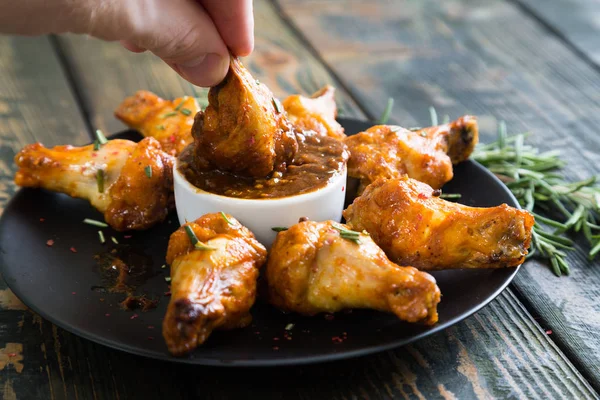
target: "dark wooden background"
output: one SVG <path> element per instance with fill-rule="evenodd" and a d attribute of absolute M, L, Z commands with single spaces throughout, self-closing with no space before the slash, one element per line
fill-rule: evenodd
<path fill-rule="evenodd" d="M 415 0 L 395 1 L 373 0 L 256 0 L 256 50 L 246 61 L 255 75 L 281 97 L 293 93 L 310 93 L 328 82 L 338 88 L 338 100 L 342 115 L 373 119 L 380 115 L 389 96 L 396 98 L 392 120 L 405 126 L 425 125 L 429 119 L 428 106 L 453 117 L 469 113 L 479 116 L 484 142 L 492 140 L 498 120 L 506 120 L 510 132 L 531 131 L 530 142 L 544 149 L 561 149 L 569 178 L 585 178 L 600 171 L 600 50 L 599 27 L 600 3 L 592 0 Z M 0 399 L 147 399 L 228 398 L 295 399 L 414 398 L 420 399 L 509 398 L 598 398 L 600 383 L 600 264 L 588 261 L 582 248 L 570 255 L 572 275 L 557 279 L 544 264 L 528 261 L 511 286 L 478 314 L 439 334 L 398 350 L 347 361 L 300 367 L 253 369 L 227 369 L 187 366 L 149 360 L 115 351 L 79 338 L 56 327 L 26 309 L 2 283 L 0 294 Z M 191 88 L 164 64 L 149 54 L 130 54 L 116 44 L 83 37 L 65 36 L 32 38 L 0 37 L 0 200 L 3 205 L 15 191 L 13 156 L 23 145 L 41 140 L 45 145 L 86 143 L 97 127 L 113 133 L 124 128 L 112 115 L 118 102 L 138 89 L 146 89 L 168 98 L 192 93 Z"/>

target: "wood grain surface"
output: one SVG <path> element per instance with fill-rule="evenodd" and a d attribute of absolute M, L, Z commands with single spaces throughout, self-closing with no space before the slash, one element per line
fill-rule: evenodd
<path fill-rule="evenodd" d="M 429 120 L 428 107 L 433 105 L 439 112 L 454 117 L 467 113 L 480 117 L 483 142 L 493 140 L 497 120 L 505 120 L 512 133 L 531 131 L 529 142 L 545 150 L 559 149 L 568 165 L 565 170 L 569 178 L 582 179 L 598 173 L 600 161 L 600 135 L 596 132 L 600 122 L 600 76 L 598 71 L 539 23 L 513 3 L 499 0 L 489 1 L 402 2 L 364 1 L 351 7 L 336 1 L 319 2 L 319 16 L 315 19 L 314 4 L 309 1 L 281 0 L 281 11 L 305 36 L 347 86 L 353 88 L 355 97 L 375 114 L 381 111 L 388 96 L 397 99 L 392 119 L 408 126 L 424 124 Z M 544 328 L 553 332 L 551 336 L 598 390 L 600 386 L 600 327 L 599 310 L 600 266 L 598 260 L 590 262 L 581 248 L 569 255 L 573 273 L 568 277 L 556 278 L 544 264 L 529 261 L 518 275 L 513 287 Z"/>
<path fill-rule="evenodd" d="M 566 46 L 573 47 L 579 54 L 581 58 L 588 59 L 596 65 L 600 65 L 600 47 L 597 41 L 600 30 L 600 2 L 593 0 L 547 0 L 542 2 L 534 0 L 511 0 L 516 4 L 520 6 L 525 13 L 531 16 L 543 25 L 554 35 L 563 40 Z"/>
<path fill-rule="evenodd" d="M 0 399 L 151 399 L 224 398 L 303 399 L 395 398 L 443 399 L 485 398 L 598 398 L 597 394 L 555 343 L 558 332 L 548 335 L 545 330 L 550 321 L 531 297 L 534 289 L 549 297 L 551 293 L 542 284 L 554 285 L 554 296 L 583 289 L 571 278 L 556 279 L 542 266 L 531 262 L 518 277 L 532 282 L 517 285 L 518 293 L 543 317 L 541 327 L 509 289 L 469 320 L 417 343 L 397 350 L 352 360 L 304 367 L 252 369 L 227 369 L 184 366 L 140 358 L 88 342 L 57 328 L 27 310 L 3 285 L 0 295 Z M 554 140 L 562 147 L 569 143 L 561 132 L 575 135 L 581 124 L 592 130 L 562 96 L 581 97 L 575 105 L 591 109 L 595 93 L 576 79 L 595 76 L 574 59 L 574 77 L 556 66 L 562 57 L 525 68 L 525 54 L 507 56 L 513 65 L 492 66 L 514 43 L 495 49 L 494 34 L 484 34 L 482 26 L 490 21 L 495 33 L 512 18 L 555 47 L 560 57 L 563 48 L 542 34 L 541 28 L 512 5 L 499 2 L 452 1 L 439 8 L 429 2 L 376 2 L 340 1 L 332 2 L 287 1 L 280 3 L 282 11 L 265 0 L 255 2 L 257 47 L 247 62 L 255 75 L 281 97 L 291 93 L 310 93 L 329 82 L 338 88 L 338 103 L 345 115 L 371 118 L 379 115 L 389 95 L 397 97 L 394 119 L 408 125 L 425 122 L 429 104 L 455 116 L 467 110 L 481 116 L 482 125 L 491 132 L 495 117 L 503 117 L 518 128 L 535 127 L 537 143 Z M 45 39 L 0 38 L 0 162 L 2 166 L 0 206 L 14 193 L 12 157 L 21 146 L 39 139 L 48 144 L 69 143 L 80 144 L 88 140 L 89 128 L 101 128 L 111 133 L 124 128 L 112 115 L 114 108 L 126 96 L 141 88 L 169 97 L 192 94 L 190 86 L 152 55 L 128 53 L 116 44 L 80 37 L 66 36 L 53 43 Z M 567 94 L 559 90 L 537 107 L 538 96 L 548 95 L 553 72 L 563 81 L 574 85 Z M 548 67 L 543 82 L 530 82 L 532 71 Z M 567 131 L 557 129 L 568 122 L 575 124 Z M 451 31 L 445 18 L 449 12 L 453 17 Z M 492 53 L 483 55 L 473 51 L 484 47 Z M 578 135 L 576 147 L 588 146 Z M 556 298 L 547 300 L 549 309 L 557 304 Z M 535 125 L 543 110 L 550 114 Z M 298 29 L 288 27 L 288 17 Z"/>

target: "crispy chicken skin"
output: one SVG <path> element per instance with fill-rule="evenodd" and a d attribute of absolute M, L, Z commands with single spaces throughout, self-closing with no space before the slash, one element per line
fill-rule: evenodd
<path fill-rule="evenodd" d="M 106 221 L 111 227 L 118 231 L 146 229 L 165 218 L 173 205 L 173 184 L 172 171 L 174 158 L 162 151 L 159 142 L 152 138 L 146 138 L 138 143 L 119 139 L 110 140 L 95 152 L 94 145 L 79 147 L 65 145 L 48 148 L 39 143 L 28 145 L 15 156 L 15 162 L 19 169 L 15 176 L 15 184 L 24 187 L 38 187 L 65 194 L 77 198 L 87 199 L 91 205 L 103 213 Z M 103 170 L 102 185 L 98 183 L 97 172 Z M 146 167 L 150 167 L 152 174 L 146 172 Z"/>
<path fill-rule="evenodd" d="M 287 97 L 282 103 L 284 108 L 288 115 L 288 118 L 295 128 L 301 131 L 309 130 L 313 130 L 320 134 L 342 140 L 346 137 L 344 129 L 336 120 L 337 114 L 337 106 L 335 100 L 335 88 L 329 85 L 326 85 L 311 96 L 307 97 L 297 94 Z"/>
<path fill-rule="evenodd" d="M 464 116 L 448 124 L 412 131 L 397 126 L 379 125 L 374 126 L 366 131 L 346 138 L 345 142 L 348 146 L 351 154 L 348 164 L 348 174 L 352 177 L 360 179 L 359 194 L 369 184 L 379 178 L 396 178 L 405 174 L 412 178 L 428 184 L 434 188 L 440 188 L 453 177 L 453 165 L 468 159 L 478 141 L 478 127 L 476 119 L 471 116 Z"/>
<path fill-rule="evenodd" d="M 171 267 L 171 297 L 163 323 L 163 335 L 170 352 L 177 356 L 185 355 L 206 341 L 214 329 L 233 329 L 247 326 L 252 320 L 250 309 L 254 303 L 256 295 L 256 284 L 260 268 L 265 262 L 267 253 L 265 248 L 258 242 L 250 231 L 230 215 L 226 215 L 227 220 L 219 213 L 205 215 L 193 222 L 187 223 L 201 243 L 214 249 L 204 250 L 195 249 L 183 225 L 172 234 L 169 241 L 166 261 Z"/>
<path fill-rule="evenodd" d="M 348 228 L 330 221 L 321 222 L 305 221 L 292 226 L 287 230 L 279 233 L 270 251 L 266 272 L 270 303 L 281 309 L 306 315 L 312 315 L 322 312 L 334 312 L 351 308 L 367 308 L 395 314 L 398 318 L 410 322 L 420 322 L 431 325 L 438 321 L 437 306 L 440 300 L 440 291 L 433 277 L 412 267 L 402 267 L 392 263 L 368 235 L 361 234 L 358 243 L 341 237 L 337 227 Z"/>
<path fill-rule="evenodd" d="M 209 105 L 203 112 L 199 112 L 196 116 L 192 132 L 195 142 L 195 155 L 197 166 L 201 169 L 212 167 L 244 176 L 257 177 L 265 177 L 275 170 L 283 170 L 293 159 L 298 147 L 294 131 L 286 116 L 283 108 L 267 87 L 253 78 L 237 57 L 232 57 L 228 74 L 222 82 L 209 90 Z"/>
<path fill-rule="evenodd" d="M 138 91 L 132 96 L 126 98 L 115 111 L 115 116 L 129 127 L 138 131 L 145 137 L 153 137 L 160 143 L 164 151 L 172 155 L 176 156 L 188 145 L 193 141 L 191 131 L 195 115 L 201 110 L 195 98 L 187 96 L 170 101 L 163 99 L 148 91 Z"/>
<path fill-rule="evenodd" d="M 343 213 L 348 224 L 353 230 L 367 231 L 373 239 L 386 253 L 391 260 L 403 265 L 411 265 L 422 270 L 458 269 L 467 268 L 492 268 L 515 267 L 523 262 L 530 246 L 534 218 L 529 212 L 510 207 L 506 204 L 489 208 L 475 208 L 447 201 L 439 198 L 439 191 L 434 191 L 430 186 L 405 176 L 389 180 L 381 179 L 368 186 L 362 194 Z"/>

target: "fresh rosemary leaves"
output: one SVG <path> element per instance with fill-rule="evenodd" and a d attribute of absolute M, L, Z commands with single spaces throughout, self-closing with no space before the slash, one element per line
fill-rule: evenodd
<path fill-rule="evenodd" d="M 578 182 L 567 182 L 558 171 L 564 166 L 564 162 L 560 160 L 558 151 L 541 152 L 537 149 L 525 143 L 526 134 L 508 136 L 505 123 L 501 122 L 499 126 L 498 137 L 495 142 L 484 145 L 478 145 L 472 157 L 500 178 L 512 192 L 523 208 L 534 213 L 535 221 L 532 238 L 532 246 L 528 257 L 537 256 L 548 260 L 554 273 L 558 276 L 570 273 L 569 265 L 566 259 L 568 251 L 573 249 L 573 241 L 564 235 L 571 233 L 583 233 L 590 246 L 588 255 L 591 261 L 600 250 L 600 190 L 594 177 Z"/>

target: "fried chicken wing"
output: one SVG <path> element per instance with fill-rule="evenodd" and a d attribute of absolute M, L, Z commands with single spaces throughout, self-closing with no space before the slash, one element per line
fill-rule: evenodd
<path fill-rule="evenodd" d="M 93 145 L 78 147 L 67 145 L 46 148 L 40 143 L 28 145 L 15 156 L 15 162 L 19 168 L 15 176 L 15 184 L 24 187 L 37 187 L 88 200 L 92 206 L 102 212 L 107 223 L 117 231 L 146 229 L 165 218 L 173 205 L 173 184 L 172 171 L 174 158 L 162 151 L 159 142 L 152 138 L 146 138 L 138 143 L 127 140 L 115 139 L 109 141 L 95 150 Z"/>
<path fill-rule="evenodd" d="M 293 159 L 298 147 L 294 131 L 286 116 L 283 108 L 266 86 L 254 79 L 238 58 L 232 56 L 229 72 L 222 82 L 209 90 L 209 105 L 204 111 L 197 113 L 192 132 L 195 142 L 195 156 L 198 167 L 202 170 L 212 166 L 224 171 L 232 172 L 239 175 L 255 177 L 265 177 L 275 170 L 283 170 Z"/>
<path fill-rule="evenodd" d="M 423 183 L 404 176 L 396 179 L 381 179 L 368 186 L 363 193 L 345 210 L 343 214 L 349 226 L 356 230 L 368 232 L 376 243 L 383 249 L 391 260 L 400 264 L 411 265 L 422 270 L 460 269 L 465 268 L 492 268 L 515 267 L 523 262 L 530 246 L 534 218 L 529 212 L 510 207 L 506 204 L 489 208 L 475 208 L 447 201 L 438 197 L 440 192 Z"/>
<path fill-rule="evenodd" d="M 172 155 L 176 156 L 188 145 L 193 141 L 191 130 L 194 122 L 194 117 L 200 110 L 197 100 L 193 97 L 187 96 L 170 101 L 161 98 L 155 94 L 148 91 L 140 91 L 125 99 L 115 111 L 115 116 L 129 127 L 138 131 L 145 137 L 152 137 L 159 141 L 164 151 Z"/>
<path fill-rule="evenodd" d="M 305 221 L 292 226 L 287 230 L 279 233 L 271 249 L 266 269 L 266 274 L 270 302 L 280 309 L 310 315 L 322 312 L 334 312 L 351 308 L 365 308 L 394 313 L 398 318 L 410 322 L 422 322 L 429 325 L 438 322 L 437 305 L 440 300 L 440 291 L 433 277 L 412 267 L 402 267 L 392 263 L 368 235 L 355 233 L 359 243 L 344 237 L 347 226 L 329 221 L 321 222 Z"/>
<path fill-rule="evenodd" d="M 260 268 L 266 260 L 266 250 L 255 238 L 251 232 L 230 215 L 215 213 L 205 215 L 196 220 L 181 227 L 170 236 L 167 254 L 167 261 L 171 269 L 171 297 L 163 323 L 163 335 L 169 350 L 173 355 L 180 356 L 189 352 L 206 341 L 214 329 L 233 329 L 247 326 L 252 320 L 250 309 L 254 303 L 256 294 L 256 283 Z M 199 249 L 194 247 L 186 226 L 192 230 L 196 238 L 205 248 Z"/>
<path fill-rule="evenodd" d="M 369 184 L 379 178 L 396 178 L 406 174 L 410 177 L 426 183 L 434 188 L 440 188 L 453 177 L 453 165 L 468 159 L 478 141 L 478 127 L 476 119 L 471 116 L 464 116 L 448 124 L 412 131 L 396 126 L 380 125 L 374 126 L 364 132 L 347 137 L 345 141 L 349 148 L 351 154 L 348 164 L 348 174 L 352 177 L 360 179 L 361 183 L 359 193 Z"/>
<path fill-rule="evenodd" d="M 315 93 L 309 98 L 298 94 L 292 95 L 286 98 L 282 103 L 290 121 L 294 127 L 301 131 L 308 130 L 312 130 L 322 135 L 331 137 L 342 140 L 346 137 L 344 129 L 336 120 L 337 114 L 337 106 L 335 100 L 335 88 L 329 85 L 326 85 Z"/>

